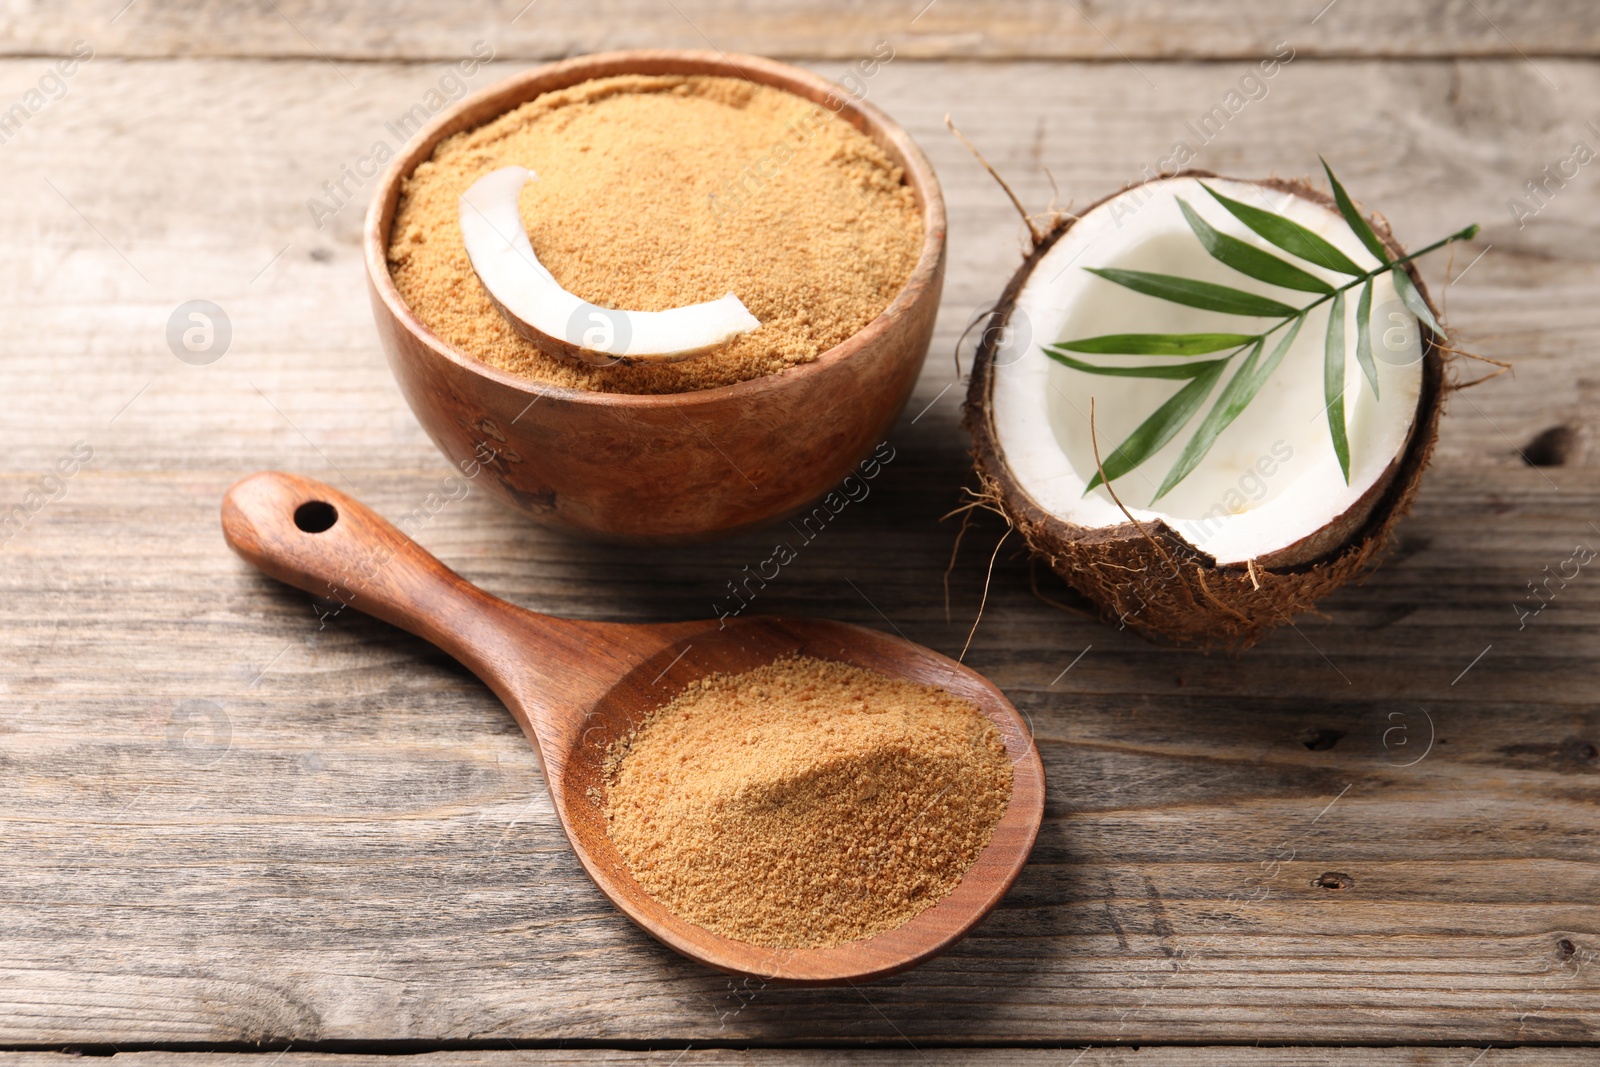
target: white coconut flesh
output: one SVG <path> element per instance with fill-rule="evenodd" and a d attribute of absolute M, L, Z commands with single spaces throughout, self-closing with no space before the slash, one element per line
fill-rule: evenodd
<path fill-rule="evenodd" d="M 636 311 L 599 307 L 564 289 L 534 253 L 520 212 L 519 195 L 525 184 L 538 178 L 521 166 L 507 166 L 477 179 L 460 198 L 459 211 L 463 242 L 477 276 L 504 313 L 526 337 L 531 333 L 561 342 L 586 361 L 604 364 L 621 360 L 670 362 L 703 353 L 759 327 L 760 323 L 732 292 L 717 300 L 660 311 Z"/>
<path fill-rule="evenodd" d="M 1247 229 L 1192 178 L 1171 178 L 1136 187 L 1086 213 L 1034 266 L 994 355 L 990 416 L 1003 461 L 1021 488 L 1045 510 L 1065 521 L 1091 529 L 1126 524 L 1126 517 L 1103 485 L 1084 495 L 1098 468 L 1090 435 L 1091 402 L 1101 461 L 1187 381 L 1092 375 L 1058 363 L 1043 352 L 1042 344 L 1123 333 L 1260 332 L 1274 320 L 1224 315 L 1145 296 L 1087 272 L 1086 267 L 1144 270 L 1223 284 L 1301 308 L 1317 294 L 1279 288 L 1231 270 L 1208 255 L 1180 212 L 1180 197 L 1213 226 L 1281 257 L 1337 286 L 1352 280 L 1279 251 Z M 1324 353 L 1330 301 L 1309 314 L 1293 345 L 1249 406 L 1217 439 L 1201 464 L 1157 502 L 1155 493 L 1244 355 L 1236 356 L 1194 418 L 1153 456 L 1112 483 L 1119 499 L 1140 522 L 1161 521 L 1221 564 L 1240 563 L 1279 551 L 1322 529 L 1357 502 L 1405 447 L 1414 420 L 1422 378 L 1420 329 L 1386 273 L 1374 282 L 1370 336 L 1377 370 L 1377 397 L 1355 358 L 1357 286 L 1345 294 L 1345 401 L 1350 468 L 1347 484 L 1333 447 L 1324 406 Z M 1282 214 L 1328 240 L 1365 270 L 1378 264 L 1336 212 L 1302 197 L 1249 183 L 1206 179 L 1222 195 Z M 1085 363 L 1122 366 L 1216 358 L 1211 356 L 1172 357 L 1073 355 Z M 1267 352 L 1284 333 L 1270 337 Z"/>

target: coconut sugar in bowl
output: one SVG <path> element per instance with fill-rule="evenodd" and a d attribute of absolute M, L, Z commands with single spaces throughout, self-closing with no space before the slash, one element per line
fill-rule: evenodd
<path fill-rule="evenodd" d="M 366 218 L 364 250 L 375 322 L 393 372 L 419 422 L 452 463 L 488 472 L 482 483 L 511 507 L 543 524 L 620 540 L 700 540 L 774 522 L 825 494 L 883 439 L 911 393 L 928 348 L 941 292 L 946 223 L 942 198 L 932 167 L 907 134 L 881 111 L 808 71 L 762 58 L 705 52 L 637 50 L 577 57 L 518 75 L 447 108 L 390 163 Z M 734 230 L 748 235 L 763 215 L 793 218 L 793 232 L 771 249 L 728 248 L 729 262 L 785 261 L 780 252 L 814 247 L 835 256 L 831 274 L 759 277 L 749 300 L 761 327 L 716 349 L 669 365 L 595 366 L 528 342 L 496 308 L 462 252 L 452 265 L 407 254 L 406 242 L 425 244 L 441 235 L 438 195 L 430 221 L 417 191 L 440 178 L 450 152 L 484 126 L 495 132 L 476 147 L 481 173 L 534 162 L 497 153 L 502 120 L 524 105 L 574 96 L 604 79 L 637 79 L 653 93 L 673 94 L 664 80 L 694 83 L 683 92 L 717 97 L 705 80 L 736 79 L 737 96 L 780 117 L 773 143 L 734 169 L 727 149 L 683 182 L 695 196 L 707 196 L 705 216 L 733 213 Z M 652 231 L 652 216 L 607 217 L 604 189 L 589 203 L 572 203 L 574 214 L 643 247 L 686 247 L 682 263 L 660 255 L 633 270 L 596 274 L 609 252 L 588 240 L 581 219 L 566 229 L 529 225 L 533 247 L 559 281 L 583 299 L 647 312 L 720 297 L 722 291 L 681 295 L 677 275 L 717 269 L 697 212 L 681 209 L 670 232 Z M 786 129 L 794 143 L 835 139 L 831 157 L 860 193 L 848 211 L 823 195 L 759 203 L 802 185 L 778 146 Z M 636 153 L 624 121 L 594 122 L 594 138 L 580 138 L 583 115 L 547 124 L 568 132 L 567 155 Z M 639 170 L 654 183 L 677 180 L 641 156 Z M 523 197 L 556 196 L 556 169 L 546 190 L 530 182 Z"/>

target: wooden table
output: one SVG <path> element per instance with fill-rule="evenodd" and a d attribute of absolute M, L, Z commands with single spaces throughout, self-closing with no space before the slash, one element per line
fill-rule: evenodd
<path fill-rule="evenodd" d="M 1532 201 L 1523 184 L 1600 142 L 1600 14 L 1585 0 L 1010 3 L 778 3 L 391 0 L 366 12 L 325 4 L 80 0 L 13 6 L 0 21 L 0 104 L 27 110 L 1 145 L 0 505 L 48 497 L 0 548 L 0 1066 L 55 1063 L 63 1046 L 132 1057 L 289 1067 L 346 1053 L 429 1052 L 434 1063 L 965 1062 L 975 1046 L 1016 1064 L 1594 1063 L 1600 1038 L 1599 578 L 1587 570 L 1521 626 L 1515 607 L 1579 545 L 1600 547 L 1600 480 L 1584 456 L 1600 402 L 1600 161 Z M 321 621 L 314 603 L 249 571 L 221 542 L 217 502 L 237 476 L 273 466 L 328 479 L 390 514 L 412 510 L 449 470 L 403 405 L 373 336 L 357 249 L 366 192 L 356 166 L 479 40 L 498 56 L 469 88 L 553 56 L 643 43 L 791 56 L 835 77 L 882 40 L 896 48 L 868 92 L 915 135 L 939 168 L 949 205 L 951 265 L 939 332 L 915 398 L 893 433 L 896 462 L 761 595 L 760 609 L 887 625 L 950 654 L 966 639 L 1000 527 L 980 522 L 942 590 L 968 467 L 953 357 L 959 333 L 1019 263 L 1022 229 L 1002 193 L 941 126 L 947 110 L 1031 206 L 1093 200 L 1140 176 L 1281 41 L 1294 58 L 1199 151 L 1197 165 L 1240 176 L 1313 174 L 1319 152 L 1412 243 L 1480 220 L 1482 237 L 1456 254 L 1448 311 L 1468 348 L 1516 363 L 1515 372 L 1452 397 L 1434 469 L 1384 568 L 1239 658 L 1169 651 L 1050 604 L 1063 590 L 1006 544 L 968 657 L 1030 716 L 1049 776 L 1049 810 L 1031 863 L 1003 905 L 953 952 L 906 975 L 860 988 L 794 990 L 728 980 L 663 950 L 609 908 L 569 854 L 529 747 L 487 689 L 427 645 L 351 612 Z M 613 548 L 545 533 L 474 494 L 437 514 L 418 539 L 475 582 L 530 608 L 585 618 L 660 620 L 707 615 L 727 579 L 771 550 L 762 533 L 695 548 Z M 232 324 L 226 355 L 204 366 L 179 361 L 166 338 L 175 308 L 212 300 Z M 94 52 L 60 81 L 41 82 L 80 39 Z M 73 449 L 93 456 L 59 482 L 45 477 Z"/>

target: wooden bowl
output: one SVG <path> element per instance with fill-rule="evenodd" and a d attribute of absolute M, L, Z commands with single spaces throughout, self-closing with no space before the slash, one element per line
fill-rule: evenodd
<path fill-rule="evenodd" d="M 942 289 L 946 218 L 939 185 L 929 162 L 904 131 L 875 107 L 845 99 L 839 87 L 802 69 L 758 57 L 694 51 L 630 50 L 577 57 L 525 72 L 468 97 L 442 112 L 391 162 L 381 179 L 365 222 L 364 245 L 370 295 L 380 337 L 403 394 L 425 430 L 453 464 L 471 464 L 488 455 L 486 484 L 508 504 L 542 524 L 624 540 L 701 540 L 777 521 L 824 494 L 884 437 L 912 391 L 930 342 Z M 541 94 L 591 79 L 622 74 L 700 74 L 734 76 L 782 89 L 830 108 L 878 144 L 903 169 L 922 213 L 925 240 L 911 277 L 882 314 L 850 338 L 807 363 L 756 379 L 700 391 L 662 395 L 602 393 L 535 383 L 489 366 L 438 337 L 406 306 L 389 273 L 386 248 L 402 182 L 447 136 L 479 126 Z"/>

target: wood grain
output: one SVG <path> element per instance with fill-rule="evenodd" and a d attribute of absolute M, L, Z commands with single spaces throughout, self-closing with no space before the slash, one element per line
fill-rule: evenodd
<path fill-rule="evenodd" d="M 1595 64 L 1542 58 L 1438 62 L 1294 61 L 1200 153 L 1195 165 L 1240 176 L 1311 173 L 1318 150 L 1408 244 L 1480 220 L 1483 239 L 1458 255 L 1447 310 L 1469 344 L 1518 370 L 1451 399 L 1435 466 L 1386 566 L 1240 659 L 1162 651 L 1034 597 L 1014 538 L 999 549 L 984 618 L 965 657 L 1029 716 L 1044 758 L 1050 802 L 1033 859 L 1002 906 L 950 955 L 887 982 L 833 991 L 748 987 L 678 958 L 617 915 L 568 851 L 531 751 L 488 689 L 416 638 L 277 586 L 231 557 L 217 527 L 217 501 L 237 476 L 266 466 L 299 470 L 358 494 L 469 579 L 527 608 L 579 618 L 639 622 L 706 617 L 783 536 L 799 553 L 749 610 L 822 615 L 902 634 L 954 657 L 963 647 L 1000 529 L 983 519 L 962 542 L 945 621 L 942 583 L 967 466 L 950 355 L 972 310 L 995 297 L 1020 258 L 1019 225 L 1002 193 L 941 130 L 946 110 L 1037 210 L 1051 193 L 1084 204 L 1138 176 L 1245 72 L 1216 64 L 1101 64 L 890 63 L 868 96 L 911 130 L 938 168 L 950 210 L 950 267 L 934 350 L 878 479 L 810 541 L 781 529 L 690 548 L 610 548 L 532 528 L 475 491 L 440 505 L 449 468 L 414 422 L 383 363 L 363 291 L 357 203 L 316 228 L 305 205 L 439 77 L 434 67 L 375 63 L 348 70 L 359 91 L 322 61 L 92 61 L 6 145 L 0 254 L 0 502 L 17 503 L 81 439 L 94 455 L 0 550 L 0 1043 L 451 1040 L 874 1044 L 892 1050 L 951 1043 L 1595 1043 L 1600 1007 L 1600 828 L 1595 802 L 1600 588 L 1587 570 L 1521 630 L 1512 606 L 1600 525 L 1600 484 L 1584 453 L 1600 395 L 1590 356 L 1600 345 L 1600 191 L 1586 168 L 1520 229 L 1505 202 L 1586 133 L 1600 85 Z M 172 309 L 195 297 L 217 301 L 232 319 L 232 348 L 208 367 L 175 360 L 164 335 Z M 1578 430 L 1563 465 L 1530 468 L 1518 451 L 1557 425 Z M 38 83 L 44 61 L 0 62 L 0 100 Z M 1385 1055 L 1470 1063 L 1456 1048 Z"/>
<path fill-rule="evenodd" d="M 278 0 L 274 4 L 241 6 L 218 0 L 125 4 L 83 0 L 55 3 L 33 0 L 11 7 L 0 43 L 4 54 L 56 53 L 78 38 L 91 41 L 102 55 L 325 58 L 333 63 L 399 59 L 455 60 L 477 41 L 487 41 L 506 59 L 546 59 L 621 48 L 707 48 L 791 58 L 858 60 L 885 40 L 904 58 L 1061 58 L 1123 63 L 1174 58 L 1233 59 L 1262 56 L 1285 40 L 1310 55 L 1408 58 L 1418 56 L 1593 56 L 1600 48 L 1600 26 L 1586 0 L 1474 0 L 1427 0 L 1399 5 L 1377 0 L 1234 0 L 1226 5 L 1182 0 L 1120 0 L 1116 3 L 986 0 L 860 0 L 847 5 L 806 0 L 746 4 L 727 0 L 612 0 L 604 5 L 580 0 L 500 0 L 463 6 L 446 0 L 383 0 L 357 11 L 320 0 Z"/>
<path fill-rule="evenodd" d="M 1595 1063 L 1595 1053 L 1590 1049 L 1481 1047 L 1401 1048 L 1101 1047 L 952 1049 L 947 1048 L 853 1049 L 674 1048 L 646 1051 L 613 1049 L 537 1049 L 454 1051 L 409 1055 L 404 1062 L 420 1067 L 514 1067 L 555 1064 L 616 1064 L 632 1067 L 737 1067 L 748 1064 L 789 1066 L 822 1064 L 861 1067 L 930 1063 L 942 1067 L 980 1063 L 1014 1067 L 1239 1067 L 1345 1067 L 1352 1064 L 1379 1067 L 1464 1067 L 1475 1062 L 1483 1067 L 1564 1066 Z M 249 1067 L 276 1060 L 278 1067 L 378 1067 L 395 1063 L 394 1055 L 324 1054 L 291 1049 L 287 1052 L 225 1053 L 118 1051 L 118 1059 L 135 1067 Z M 79 1058 L 60 1052 L 0 1052 L 0 1067 L 68 1067 Z"/>

